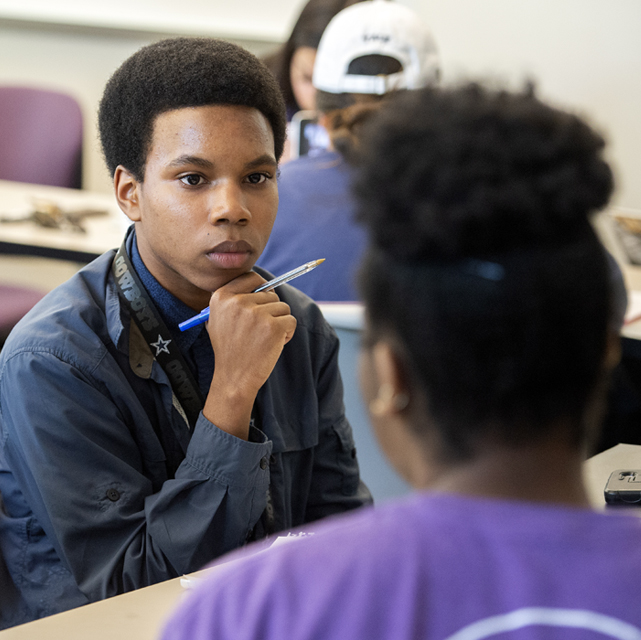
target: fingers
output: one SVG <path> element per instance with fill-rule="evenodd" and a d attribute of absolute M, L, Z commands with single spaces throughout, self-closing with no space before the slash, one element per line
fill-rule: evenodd
<path fill-rule="evenodd" d="M 281 301 L 275 290 L 254 293 L 254 290 L 259 287 L 267 281 L 258 274 L 253 272 L 250 272 L 236 278 L 214 292 L 210 302 L 210 307 L 214 307 L 215 300 L 221 301 L 225 299 L 229 300 L 239 295 L 237 302 L 243 301 L 246 304 L 260 306 L 262 311 L 270 314 L 275 317 L 289 315 L 291 311 L 288 305 Z"/>
<path fill-rule="evenodd" d="M 256 395 L 271 373 L 281 354 L 283 348 L 294 336 L 297 324 L 288 305 L 280 300 L 276 291 L 253 293 L 265 280 L 256 273 L 248 273 L 241 276 L 216 290 L 213 294 L 210 302 L 210 315 L 207 328 L 215 356 L 215 367 L 210 390 L 205 404 L 204 415 L 220 428 L 240 437 L 246 436 L 250 414 Z"/>
<path fill-rule="evenodd" d="M 269 351 L 275 348 L 281 349 L 292 338 L 298 321 L 292 316 L 290 306 L 279 299 L 278 295 L 274 292 L 249 293 L 245 292 L 237 293 L 235 289 L 246 290 L 257 282 L 254 278 L 247 278 L 244 283 L 234 281 L 218 289 L 212 296 L 210 303 L 210 315 L 207 327 L 218 361 L 220 352 L 233 346 L 241 352 L 256 351 Z"/>
<path fill-rule="evenodd" d="M 291 310 L 288 304 L 279 300 L 277 297 L 276 300 L 267 301 L 261 304 L 260 301 L 256 301 L 256 304 L 259 304 L 264 312 L 268 313 L 275 317 L 290 315 L 291 314 Z M 259 295 L 257 294 L 251 294 L 254 295 Z"/>
<path fill-rule="evenodd" d="M 283 345 L 288 343 L 292 338 L 295 332 L 297 325 L 297 321 L 295 317 L 291 315 L 289 312 L 280 316 L 273 315 L 274 318 L 277 318 L 278 327 L 284 336 L 284 340 Z M 289 311 L 288 305 L 285 305 Z"/>
<path fill-rule="evenodd" d="M 219 290 L 225 290 L 231 293 L 237 294 L 242 293 L 251 293 L 267 281 L 256 272 L 249 272 L 237 277 L 219 289 Z"/>

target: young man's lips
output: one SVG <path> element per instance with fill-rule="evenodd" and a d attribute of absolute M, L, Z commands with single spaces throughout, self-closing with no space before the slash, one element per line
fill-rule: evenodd
<path fill-rule="evenodd" d="M 252 251 L 251 245 L 244 241 L 230 242 L 232 241 L 226 241 L 215 246 L 212 250 L 208 252 L 208 258 L 218 266 L 224 268 L 231 269 L 243 267 Z"/>

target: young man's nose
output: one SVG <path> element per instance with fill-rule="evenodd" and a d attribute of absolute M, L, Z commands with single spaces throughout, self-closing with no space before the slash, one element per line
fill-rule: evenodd
<path fill-rule="evenodd" d="M 212 195 L 209 217 L 210 223 L 214 225 L 225 224 L 247 224 L 251 218 L 251 214 L 246 206 L 244 195 L 240 185 L 225 181 L 216 186 Z"/>

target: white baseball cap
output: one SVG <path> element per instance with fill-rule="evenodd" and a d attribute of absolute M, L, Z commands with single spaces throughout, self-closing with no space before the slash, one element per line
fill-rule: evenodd
<path fill-rule="evenodd" d="M 417 89 L 436 82 L 439 76 L 439 65 L 436 44 L 430 31 L 417 14 L 407 7 L 388 0 L 366 0 L 342 10 L 329 23 L 322 36 L 317 52 L 313 74 L 313 85 L 318 89 L 331 93 L 361 93 L 381 95 L 393 90 L 404 89 Z M 389 56 L 399 61 L 403 70 L 390 75 L 357 75 L 348 73 L 350 63 L 358 58 L 374 54 Z"/>

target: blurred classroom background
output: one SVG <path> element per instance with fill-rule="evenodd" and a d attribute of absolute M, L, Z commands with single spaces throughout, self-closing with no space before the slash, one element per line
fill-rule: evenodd
<path fill-rule="evenodd" d="M 418 12 L 432 29 L 440 52 L 443 83 L 474 78 L 489 79 L 516 87 L 532 79 L 542 99 L 578 112 L 604 133 L 608 143 L 608 157 L 616 173 L 617 187 L 612 204 L 625 211 L 641 212 L 641 81 L 641 1 L 629 0 L 397 0 Z M 193 0 L 185 5 L 168 0 L 59 0 L 0 0 L 0 85 L 17 85 L 52 89 L 71 94 L 81 106 L 84 122 L 82 188 L 92 192 L 111 193 L 111 180 L 103 163 L 97 135 L 96 112 L 102 90 L 111 73 L 133 52 L 152 41 L 177 35 L 218 37 L 234 41 L 260 56 L 269 53 L 285 40 L 306 0 Z M 73 262 L 30 257 L 0 255 L 0 283 L 13 283 L 49 290 L 72 275 L 80 265 Z M 385 475 L 380 471 L 381 493 L 399 494 L 406 489 L 399 481 Z M 383 467 L 372 440 L 363 441 L 361 459 L 366 456 L 373 468 Z M 348 330 L 342 337 L 346 351 L 356 351 L 357 334 Z M 351 371 L 346 380 L 349 395 L 358 394 L 355 372 Z M 366 422 L 361 406 L 356 406 L 352 421 Z"/>
<path fill-rule="evenodd" d="M 616 172 L 617 190 L 612 203 L 626 209 L 641 210 L 641 127 L 638 120 L 641 107 L 641 2 L 635 0 L 418 0 L 398 0 L 417 11 L 432 29 L 440 51 L 444 83 L 470 78 L 489 78 L 518 87 L 527 79 L 536 81 L 541 97 L 563 107 L 578 111 L 604 132 L 608 140 L 608 156 Z M 67 92 L 79 102 L 84 116 L 83 188 L 109 194 L 112 183 L 102 160 L 96 129 L 97 104 L 109 75 L 132 53 L 149 42 L 174 35 L 198 35 L 220 37 L 237 42 L 258 55 L 266 54 L 285 40 L 306 0 L 242 0 L 232 3 L 219 0 L 193 0 L 187 6 L 166 0 L 63 0 L 53 3 L 48 0 L 0 0 L 0 85 L 28 85 Z"/>
<path fill-rule="evenodd" d="M 399 0 L 419 13 L 433 30 L 441 55 L 444 83 L 471 77 L 493 78 L 519 86 L 526 78 L 536 81 L 542 98 L 581 112 L 608 135 L 610 158 L 617 170 L 618 186 L 615 203 L 624 207 L 641 209 L 641 127 L 638 122 L 641 111 L 641 2 L 634 0 L 416 0 Z M 67 91 L 79 101 L 85 116 L 85 148 L 83 167 L 83 185 L 86 189 L 109 192 L 111 182 L 102 162 L 94 124 L 97 104 L 106 80 L 123 60 L 140 47 L 159 38 L 176 35 L 205 35 L 233 40 L 261 56 L 285 40 L 305 0 L 242 0 L 232 3 L 219 0 L 194 0 L 186 5 L 165 0 L 63 0 L 53 3 L 48 0 L 0 0 L 0 84 L 29 84 Z"/>

